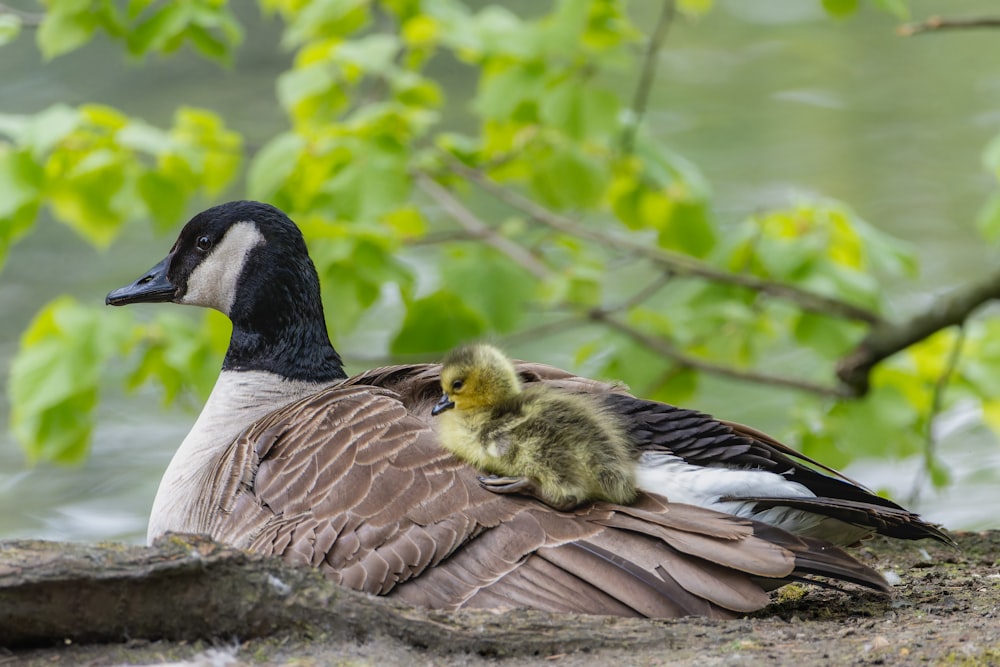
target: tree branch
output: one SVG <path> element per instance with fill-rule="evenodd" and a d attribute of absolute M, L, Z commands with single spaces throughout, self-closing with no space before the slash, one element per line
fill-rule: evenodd
<path fill-rule="evenodd" d="M 678 275 L 694 276 L 717 282 L 734 285 L 793 302 L 804 310 L 862 321 L 873 325 L 881 323 L 881 318 L 874 312 L 838 299 L 814 293 L 788 284 L 771 281 L 746 274 L 735 274 L 712 266 L 691 257 L 665 250 L 649 243 L 638 242 L 581 225 L 574 220 L 554 213 L 514 191 L 500 185 L 479 170 L 471 168 L 449 155 L 447 161 L 450 170 L 475 184 L 502 202 L 526 214 L 536 221 L 558 231 L 580 238 L 585 238 L 605 246 L 644 257 Z"/>
<path fill-rule="evenodd" d="M 639 80 L 634 95 L 629 117 L 623 132 L 621 142 L 623 153 L 628 154 L 632 153 L 636 134 L 645 114 L 656 71 L 659 52 L 676 14 L 676 5 L 675 0 L 664 0 L 653 33 L 650 38 L 646 52 L 644 56 Z"/>
<path fill-rule="evenodd" d="M 468 209 L 446 189 L 425 174 L 416 174 L 417 185 L 437 203 L 444 211 L 464 228 L 471 236 L 482 240 L 487 244 L 505 255 L 540 280 L 546 279 L 550 273 L 548 267 L 521 246 L 502 236 Z"/>
<path fill-rule="evenodd" d="M 520 610 L 499 614 L 492 610 L 449 612 L 417 608 L 395 600 L 346 589 L 323 577 L 317 569 L 298 567 L 216 543 L 203 536 L 167 534 L 151 548 L 118 544 L 96 545 L 23 540 L 0 543 L 0 647 L 22 647 L 70 643 L 120 642 L 127 638 L 188 640 L 238 637 L 242 640 L 290 631 L 329 636 L 330 641 L 342 644 L 387 638 L 439 654 L 468 653 L 505 656 L 545 655 L 604 646 L 660 645 L 672 641 L 670 628 L 656 622 Z"/>
<path fill-rule="evenodd" d="M 987 17 L 950 19 L 939 16 L 932 16 L 922 22 L 910 23 L 902 25 L 897 28 L 897 34 L 901 36 L 911 36 L 923 33 L 942 30 L 961 29 L 1000 28 L 1000 18 Z"/>
<path fill-rule="evenodd" d="M 717 364 L 683 353 L 667 341 L 644 333 L 601 310 L 595 310 L 590 313 L 590 318 L 622 333 L 643 346 L 666 357 L 683 366 L 724 377 L 750 382 L 792 389 L 825 397 L 840 398 L 848 397 L 850 394 L 838 388 L 826 386 L 802 380 L 751 371 L 744 371 Z"/>
<path fill-rule="evenodd" d="M 884 323 L 873 328 L 851 353 L 842 358 L 837 367 L 837 376 L 857 396 L 862 396 L 869 390 L 869 374 L 876 364 L 945 328 L 963 323 L 982 305 L 988 301 L 1000 298 L 1000 270 L 980 282 L 964 286 L 949 295 L 938 298 L 928 309 L 901 323 Z"/>

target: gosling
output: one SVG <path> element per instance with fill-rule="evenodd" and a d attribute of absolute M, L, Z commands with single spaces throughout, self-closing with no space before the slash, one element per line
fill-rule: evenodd
<path fill-rule="evenodd" d="M 588 501 L 601 500 L 628 505 L 637 498 L 635 470 L 638 449 L 629 440 L 621 421 L 591 396 L 567 392 L 540 384 L 524 388 L 510 360 L 499 350 L 487 344 L 473 344 L 454 349 L 443 361 L 441 375 L 443 395 L 431 413 L 441 416 L 440 440 L 443 446 L 460 458 L 493 476 L 478 478 L 483 487 L 495 493 L 530 495 L 558 510 L 568 511 Z"/>

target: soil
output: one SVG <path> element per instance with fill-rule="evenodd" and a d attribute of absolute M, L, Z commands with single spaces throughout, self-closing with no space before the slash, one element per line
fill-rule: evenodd
<path fill-rule="evenodd" d="M 664 621 L 618 619 L 524 613 L 486 616 L 422 614 L 420 633 L 398 633 L 399 623 L 382 623 L 383 616 L 366 616 L 367 631 L 342 631 L 360 616 L 340 616 L 343 627 L 306 621 L 292 629 L 241 642 L 223 637 L 215 641 L 158 641 L 134 640 L 123 643 L 81 644 L 67 640 L 56 646 L 15 651 L 0 649 L 0 665 L 203 665 L 213 667 L 249 665 L 313 666 L 468 665 L 552 665 L 563 667 L 590 665 L 797 665 L 1000 665 L 1000 531 L 955 534 L 961 550 L 927 542 L 913 543 L 875 539 L 856 551 L 858 557 L 883 572 L 895 587 L 890 597 L 858 589 L 836 590 L 793 584 L 774 592 L 774 603 L 757 614 L 733 621 L 711 621 L 694 618 Z M 581 628 L 587 631 L 560 647 L 557 640 L 534 643 L 531 638 Z M 454 623 L 480 633 L 477 641 L 451 640 Z M 520 647 L 498 640 L 518 633 L 526 633 Z"/>

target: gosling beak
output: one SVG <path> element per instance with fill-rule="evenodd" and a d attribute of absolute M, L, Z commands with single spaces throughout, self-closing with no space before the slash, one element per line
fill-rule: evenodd
<path fill-rule="evenodd" d="M 436 416 L 440 413 L 455 407 L 455 403 L 451 401 L 447 393 L 445 393 L 434 407 L 432 410 L 432 415 Z"/>
<path fill-rule="evenodd" d="M 106 305 L 120 306 L 135 303 L 151 303 L 172 301 L 176 297 L 177 288 L 166 276 L 172 253 L 147 272 L 140 278 L 131 284 L 112 291 L 106 296 Z"/>

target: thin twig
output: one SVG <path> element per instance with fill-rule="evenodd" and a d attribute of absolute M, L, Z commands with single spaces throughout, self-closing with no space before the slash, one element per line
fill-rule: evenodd
<path fill-rule="evenodd" d="M 416 236 L 404 238 L 402 242 L 405 246 L 412 247 L 436 245 L 451 242 L 464 242 L 478 240 L 481 238 L 463 230 L 448 230 L 428 233 L 422 236 Z"/>
<path fill-rule="evenodd" d="M 513 345 L 525 341 L 533 341 L 539 338 L 560 333 L 587 325 L 591 323 L 587 318 L 577 316 L 562 319 L 540 325 L 511 334 L 502 338 L 501 342 L 505 345 Z"/>
<path fill-rule="evenodd" d="M 832 297 L 818 294 L 788 284 L 771 281 L 747 274 L 735 274 L 715 267 L 688 256 L 662 249 L 653 244 L 635 241 L 578 224 L 575 220 L 556 214 L 514 191 L 500 185 L 479 170 L 471 168 L 449 156 L 448 169 L 474 183 L 497 199 L 526 214 L 538 222 L 564 233 L 596 242 L 608 247 L 631 253 L 648 259 L 679 275 L 700 277 L 709 280 L 738 286 L 792 302 L 804 310 L 877 324 L 881 322 L 880 316 L 869 310 Z"/>
<path fill-rule="evenodd" d="M 600 310 L 595 310 L 590 313 L 591 319 L 601 322 L 627 336 L 643 346 L 672 360 L 679 365 L 720 376 L 743 381 L 782 387 L 826 397 L 839 398 L 848 397 L 849 393 L 837 388 L 797 379 L 751 371 L 745 371 L 707 361 L 684 353 L 665 340 L 651 336 L 632 327 Z"/>
<path fill-rule="evenodd" d="M 966 330 L 964 326 L 960 325 L 954 342 L 951 348 L 942 373 L 935 383 L 932 395 L 932 400 L 926 423 L 924 450 L 924 465 L 915 480 L 910 495 L 910 503 L 918 502 L 923 482 L 930 477 L 930 468 L 936 454 L 937 441 L 934 435 L 934 423 L 937 417 L 942 412 L 945 392 L 958 365 L 966 336 Z"/>
<path fill-rule="evenodd" d="M 634 94 L 629 117 L 622 134 L 621 144 L 623 153 L 630 154 L 633 150 L 637 132 L 646 112 L 649 98 L 655 77 L 659 53 L 676 13 L 676 5 L 675 0 L 664 0 L 653 33 L 650 38 L 643 60 L 638 83 Z"/>
<path fill-rule="evenodd" d="M 642 303 L 650 298 L 670 281 L 674 277 L 672 273 L 667 270 L 657 275 L 654 280 L 631 296 L 626 300 L 619 304 L 607 308 L 603 311 L 607 313 L 612 313 L 630 309 Z"/>
<path fill-rule="evenodd" d="M 475 215 L 447 190 L 431 178 L 423 174 L 416 175 L 418 187 L 431 197 L 445 212 L 457 222 L 471 235 L 480 239 L 522 267 L 538 279 L 545 280 L 551 272 L 546 265 L 531 254 L 521 246 L 502 236 Z"/>
<path fill-rule="evenodd" d="M 960 18 L 951 19 L 938 16 L 932 16 L 921 22 L 910 23 L 902 25 L 897 28 L 897 34 L 901 36 L 911 36 L 923 33 L 942 30 L 963 29 L 1000 28 L 1000 17 Z"/>

